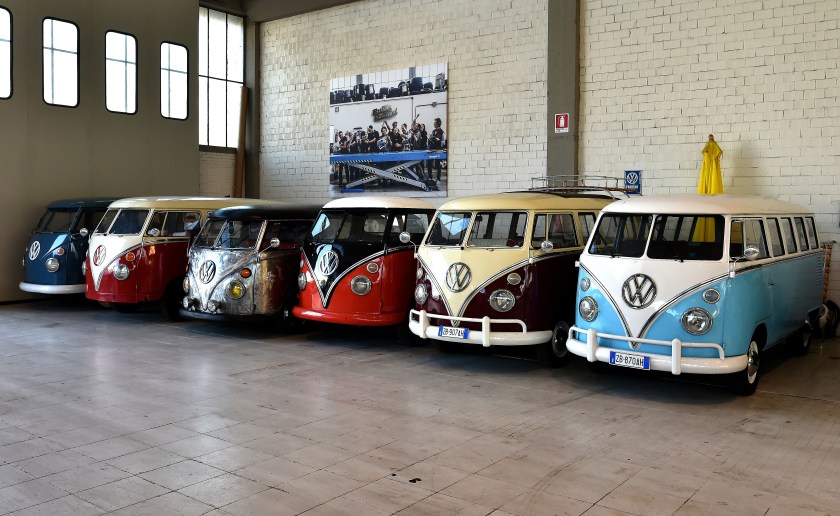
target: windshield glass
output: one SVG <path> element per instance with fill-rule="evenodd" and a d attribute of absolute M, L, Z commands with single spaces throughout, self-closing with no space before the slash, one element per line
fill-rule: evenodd
<path fill-rule="evenodd" d="M 436 216 L 429 233 L 426 244 L 436 246 L 456 246 L 460 245 L 464 238 L 471 216 L 470 212 L 446 212 L 440 213 Z"/>
<path fill-rule="evenodd" d="M 195 240 L 194 245 L 200 247 L 213 247 L 218 236 L 222 228 L 225 224 L 225 220 L 219 220 L 215 219 L 213 220 L 209 220 L 202 228 Z"/>
<path fill-rule="evenodd" d="M 720 216 L 674 215 L 659 215 L 656 219 L 650 244 L 647 253 L 648 257 L 654 259 L 671 259 L 680 261 L 689 260 L 721 260 L 723 253 L 724 218 Z"/>
<path fill-rule="evenodd" d="M 216 241 L 215 247 L 225 249 L 238 249 L 255 248 L 259 240 L 260 233 L 263 225 L 263 220 L 251 221 L 228 220 L 224 227 L 222 228 Z"/>
<path fill-rule="evenodd" d="M 108 209 L 103 217 L 97 226 L 94 232 L 97 234 L 106 233 L 112 224 L 114 219 L 119 211 L 118 209 Z"/>
<path fill-rule="evenodd" d="M 132 235 L 139 234 L 149 214 L 150 210 L 129 209 L 123 209 L 116 217 L 113 224 L 108 232 L 109 234 L 128 235 Z"/>
<path fill-rule="evenodd" d="M 523 246 L 528 213 L 520 212 L 478 212 L 475 218 L 468 242 L 470 247 L 502 248 L 517 248 Z"/>
<path fill-rule="evenodd" d="M 51 209 L 46 212 L 42 218 L 36 231 L 43 232 L 63 232 L 70 231 L 71 225 L 77 214 L 78 209 Z"/>
<path fill-rule="evenodd" d="M 608 255 L 614 257 L 620 256 L 629 257 L 641 257 L 644 250 L 651 224 L 652 216 L 645 214 L 641 215 L 635 214 L 617 214 L 610 213 L 602 216 L 595 231 L 588 252 L 595 255 Z"/>
<path fill-rule="evenodd" d="M 312 240 L 319 243 L 330 243 L 334 241 L 341 226 L 345 213 L 343 212 L 322 212 L 319 216 L 310 233 Z"/>

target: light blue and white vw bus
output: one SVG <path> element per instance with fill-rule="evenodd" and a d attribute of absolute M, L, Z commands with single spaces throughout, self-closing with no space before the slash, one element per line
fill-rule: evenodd
<path fill-rule="evenodd" d="M 568 350 L 589 360 L 619 366 L 679 373 L 728 374 L 731 388 L 742 395 L 754 392 L 759 381 L 761 352 L 787 339 L 796 354 L 808 353 L 812 328 L 815 324 L 822 301 L 823 257 L 813 215 L 795 204 L 762 198 L 726 195 L 677 195 L 634 198 L 605 206 L 581 258 L 578 283 L 576 323 L 567 342 Z"/>

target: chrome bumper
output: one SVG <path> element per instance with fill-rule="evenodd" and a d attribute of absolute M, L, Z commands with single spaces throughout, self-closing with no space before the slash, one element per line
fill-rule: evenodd
<path fill-rule="evenodd" d="M 409 317 L 409 328 L 412 333 L 423 339 L 429 338 L 444 341 L 477 344 L 487 347 L 494 345 L 501 346 L 517 346 L 541 344 L 549 341 L 552 336 L 552 330 L 528 332 L 524 322 L 517 319 L 492 319 L 488 317 L 478 318 L 454 317 L 456 316 L 430 314 L 423 310 L 418 311 L 411 309 Z M 438 335 L 440 328 L 445 325 L 430 325 L 430 319 L 441 319 L 450 321 L 482 323 L 481 330 L 470 330 L 466 338 L 442 337 Z M 491 332 L 491 324 L 517 324 L 522 328 L 522 332 Z"/>
<path fill-rule="evenodd" d="M 19 285 L 20 290 L 27 292 L 46 294 L 75 294 L 84 293 L 86 286 L 84 283 L 80 284 L 60 285 L 46 285 L 21 282 Z"/>

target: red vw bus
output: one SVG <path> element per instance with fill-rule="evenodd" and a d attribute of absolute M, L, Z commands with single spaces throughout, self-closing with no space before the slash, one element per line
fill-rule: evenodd
<path fill-rule="evenodd" d="M 400 232 L 408 232 L 414 241 L 420 242 L 435 211 L 433 206 L 421 200 L 409 198 L 356 197 L 332 201 L 324 206 L 302 248 L 301 272 L 298 278 L 299 296 L 298 305 L 293 308 L 294 316 L 303 319 L 343 324 L 372 326 L 405 325 L 411 304 L 416 266 L 413 244 L 400 242 Z"/>

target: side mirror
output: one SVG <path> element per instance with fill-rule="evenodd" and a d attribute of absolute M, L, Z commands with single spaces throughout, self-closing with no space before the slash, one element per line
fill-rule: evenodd
<path fill-rule="evenodd" d="M 278 248 L 280 245 L 280 239 L 276 237 L 275 237 L 270 240 L 269 248 Z"/>
<path fill-rule="evenodd" d="M 85 237 L 87 237 L 89 234 L 89 230 L 86 228 L 81 228 L 79 231 L 80 236 Z"/>
<path fill-rule="evenodd" d="M 744 258 L 749 261 L 753 261 L 758 258 L 759 254 L 759 248 L 752 246 L 748 246 L 744 251 Z"/>
<path fill-rule="evenodd" d="M 160 229 L 156 228 L 152 228 L 147 231 L 147 235 L 151 236 L 152 237 L 156 237 L 160 236 Z"/>
<path fill-rule="evenodd" d="M 540 247 L 542 251 L 547 252 L 551 252 L 554 248 L 553 244 L 550 240 L 546 240 L 541 243 Z"/>
<path fill-rule="evenodd" d="M 409 232 L 405 231 L 404 231 L 399 234 L 399 241 L 404 244 L 407 244 L 411 242 L 411 236 Z"/>

